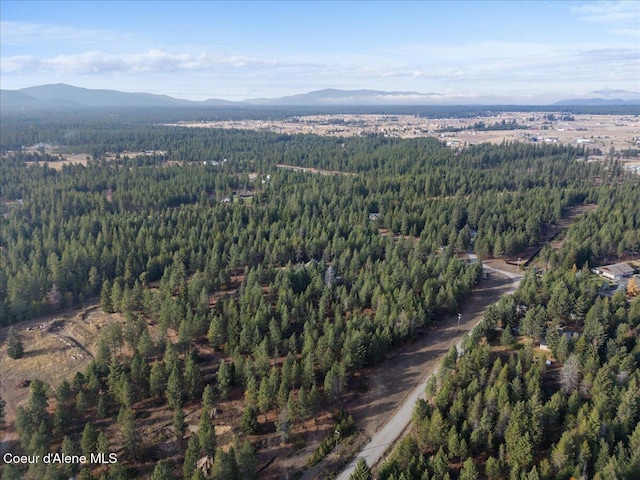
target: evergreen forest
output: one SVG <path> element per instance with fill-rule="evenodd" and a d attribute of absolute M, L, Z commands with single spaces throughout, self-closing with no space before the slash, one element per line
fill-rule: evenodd
<path fill-rule="evenodd" d="M 0 176 L 0 327 L 6 327 L 16 359 L 24 355 L 16 332 L 22 322 L 95 303 L 122 319 L 101 330 L 98 350 L 85 370 L 54 387 L 41 378 L 31 381 L 29 402 L 17 409 L 15 424 L 23 454 L 119 452 L 120 462 L 111 466 L 47 465 L 5 466 L 1 479 L 181 478 L 262 479 L 261 435 L 274 428 L 283 444 L 289 442 L 294 427 L 326 413 L 335 415 L 336 428 L 354 429 L 340 405 L 359 373 L 382 362 L 388 353 L 435 329 L 439 319 L 456 314 L 482 276 L 482 264 L 464 261 L 468 251 L 482 259 L 517 259 L 524 250 L 542 247 L 536 261 L 528 268 L 517 291 L 490 308 L 482 324 L 466 340 L 461 350 L 451 350 L 415 410 L 410 434 L 397 444 L 392 454 L 374 473 L 378 479 L 640 479 L 640 342 L 640 300 L 622 290 L 605 297 L 589 267 L 632 257 L 640 252 L 640 192 L 638 177 L 624 170 L 615 150 L 592 162 L 583 147 L 526 143 L 482 144 L 454 150 L 431 138 L 403 139 L 375 136 L 347 138 L 163 126 L 161 111 L 148 117 L 103 112 L 83 121 L 68 114 L 15 114 L 2 117 Z M 231 445 L 221 449 L 209 415 L 233 400 L 241 403 L 243 415 Z M 139 433 L 149 407 L 165 409 L 175 437 L 161 441 Z M 542 243 L 572 207 L 593 206 L 564 232 L 559 248 Z M 88 154 L 85 164 L 51 165 L 71 152 Z M 187 435 L 186 414 L 199 417 L 197 433 Z M 353 478 L 373 478 L 365 463 Z M 542 339 L 549 343 L 549 363 L 538 347 Z M 196 466 L 203 456 L 210 459 L 209 470 Z M 58 148 L 23 149 L 38 143 Z"/>

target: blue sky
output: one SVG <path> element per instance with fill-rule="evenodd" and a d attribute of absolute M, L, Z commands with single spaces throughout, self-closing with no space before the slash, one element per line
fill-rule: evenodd
<path fill-rule="evenodd" d="M 149 92 L 196 100 L 219 98 L 231 100 L 289 95 L 325 88 L 366 89 L 436 93 L 440 102 L 484 101 L 488 103 L 544 103 L 565 98 L 592 97 L 640 98 L 640 2 L 518 1 L 451 1 L 345 2 L 335 1 L 235 2 L 105 1 L 37 2 L 0 0 L 0 84 L 4 90 L 60 82 L 85 87 Z"/>

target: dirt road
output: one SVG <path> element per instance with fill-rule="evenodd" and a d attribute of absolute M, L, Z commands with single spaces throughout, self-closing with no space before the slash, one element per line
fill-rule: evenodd
<path fill-rule="evenodd" d="M 464 335 L 480 322 L 486 308 L 504 295 L 512 293 L 517 287 L 522 276 L 517 273 L 499 270 L 485 265 L 484 269 L 489 278 L 483 280 L 479 288 L 475 289 L 472 298 L 467 301 L 459 325 L 457 316 L 446 320 L 437 331 L 431 333 L 413 349 L 392 359 L 390 365 L 385 362 L 381 369 L 391 373 L 390 378 L 372 378 L 373 382 L 389 381 L 387 388 L 399 384 L 404 387 L 400 393 L 405 395 L 400 399 L 398 395 L 380 396 L 378 391 L 378 400 L 358 411 L 354 412 L 354 419 L 363 432 L 370 440 L 336 479 L 341 480 L 348 480 L 359 458 L 364 458 L 369 466 L 374 466 L 394 444 L 410 423 L 414 406 L 418 398 L 423 397 L 427 381 L 436 371 L 444 354 L 454 344 L 461 344 Z M 339 454 L 334 454 L 332 459 L 327 459 L 329 463 L 340 461 Z M 406 360 L 410 361 L 407 372 Z M 304 474 L 303 478 L 314 478 Z M 405 380 L 408 374 L 411 380 Z M 366 416 L 369 411 L 370 417 Z M 416 371 L 420 372 L 418 377 Z"/>

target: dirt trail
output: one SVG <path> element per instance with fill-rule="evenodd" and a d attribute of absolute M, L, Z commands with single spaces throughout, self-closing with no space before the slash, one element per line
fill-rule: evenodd
<path fill-rule="evenodd" d="M 305 480 L 328 477 L 337 472 L 348 458 L 354 458 L 337 480 L 347 480 L 355 467 L 358 458 L 363 457 L 370 466 L 375 465 L 393 445 L 410 423 L 415 402 L 423 395 L 427 380 L 436 370 L 443 356 L 453 344 L 460 343 L 464 335 L 480 322 L 487 307 L 517 288 L 521 275 L 484 266 L 488 275 L 473 292 L 471 298 L 465 302 L 459 327 L 457 315 L 441 321 L 438 330 L 430 332 L 402 351 L 392 356 L 382 364 L 369 372 L 370 389 L 346 407 L 353 416 L 360 431 L 354 443 L 361 450 L 354 456 L 355 449 L 340 447 L 315 468 L 307 470 L 301 478 Z"/>

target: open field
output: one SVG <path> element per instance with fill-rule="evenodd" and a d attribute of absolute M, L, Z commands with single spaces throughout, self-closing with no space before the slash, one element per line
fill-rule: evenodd
<path fill-rule="evenodd" d="M 46 161 L 47 165 L 54 170 L 61 170 L 64 165 L 79 164 L 85 166 L 91 157 L 88 153 L 66 153 L 63 148 L 60 148 L 49 145 L 36 145 L 22 149 L 25 152 L 36 153 L 38 152 L 47 154 L 58 158 L 56 160 Z M 167 153 L 165 151 L 155 150 L 150 150 L 146 151 L 126 151 L 119 154 L 107 153 L 104 158 L 109 161 L 116 160 L 119 156 L 123 157 L 127 156 L 131 158 L 140 156 L 163 155 Z M 25 162 L 28 164 L 37 164 L 41 165 L 45 162 L 40 161 L 36 162 Z"/>
<path fill-rule="evenodd" d="M 462 119 L 456 118 L 429 119 L 413 115 L 347 114 L 296 116 L 281 120 L 256 120 L 201 122 L 182 122 L 169 125 L 196 128 L 213 128 L 269 131 L 284 134 L 304 133 L 348 138 L 356 136 L 383 135 L 387 137 L 408 138 L 430 137 L 439 139 L 452 148 L 462 148 L 469 145 L 484 143 L 500 144 L 504 142 L 531 142 L 547 144 L 567 144 L 587 146 L 591 151 L 600 150 L 601 156 L 590 155 L 591 160 L 603 160 L 613 147 L 617 152 L 640 148 L 640 117 L 624 115 L 571 115 L 568 120 L 559 112 L 504 112 L 496 115 Z M 489 127 L 503 122 L 517 124 L 518 129 L 506 130 L 486 130 L 473 128 L 479 124 Z M 640 175 L 640 157 L 622 158 L 627 169 Z"/>
<path fill-rule="evenodd" d="M 310 173 L 324 175 L 334 175 L 353 176 L 358 175 L 354 173 L 335 171 L 313 168 L 305 167 L 301 167 L 293 165 L 277 164 L 276 168 L 295 171 L 300 172 Z"/>
<path fill-rule="evenodd" d="M 487 142 L 497 144 L 507 141 L 535 141 L 544 143 L 585 144 L 592 148 L 599 148 L 606 154 L 613 146 L 617 151 L 636 147 L 640 134 L 640 118 L 636 116 L 610 115 L 573 115 L 571 120 L 562 120 L 562 113 L 504 112 L 497 115 L 464 119 L 454 118 L 431 119 L 410 115 L 386 115 L 348 114 L 297 116 L 281 120 L 255 120 L 200 122 L 183 122 L 170 125 L 197 128 L 212 128 L 261 130 L 287 134 L 306 133 L 342 137 L 377 135 L 404 138 L 431 137 L 439 138 L 454 147 Z M 504 122 L 508 123 L 515 121 L 518 126 L 527 128 L 512 130 L 495 130 L 485 131 L 473 128 L 475 124 L 484 123 L 487 127 Z M 550 113 L 554 115 L 553 119 L 549 118 Z"/>

